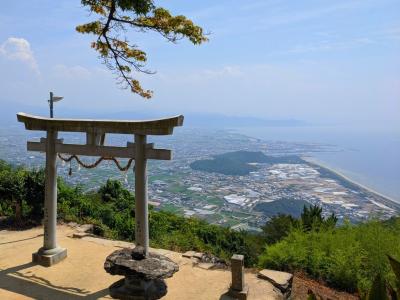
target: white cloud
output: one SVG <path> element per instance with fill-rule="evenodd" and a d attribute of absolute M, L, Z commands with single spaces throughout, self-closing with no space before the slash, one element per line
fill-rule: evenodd
<path fill-rule="evenodd" d="M 40 74 L 39 68 L 33 53 L 31 49 L 30 44 L 27 40 L 23 38 L 9 37 L 4 43 L 0 45 L 0 55 L 7 59 L 12 60 L 19 61 L 29 66 L 35 73 Z"/>
<path fill-rule="evenodd" d="M 342 50 L 346 50 L 363 46 L 374 44 L 373 40 L 369 38 L 362 37 L 360 38 L 354 38 L 349 40 L 343 41 L 329 41 L 327 40 L 316 43 L 305 45 L 298 45 L 288 51 L 288 53 L 305 53 L 312 52 L 327 51 Z"/>
<path fill-rule="evenodd" d="M 394 26 L 396 27 L 389 28 L 380 32 L 377 34 L 383 38 L 393 40 L 400 40 L 400 26 Z"/>
<path fill-rule="evenodd" d="M 91 75 L 91 71 L 84 67 L 79 65 L 72 66 L 68 66 L 61 64 L 54 66 L 54 72 L 55 72 L 57 76 L 64 77 L 70 79 L 86 79 L 90 77 Z"/>
<path fill-rule="evenodd" d="M 218 69 L 212 69 L 204 70 L 202 75 L 204 75 L 209 78 L 212 79 L 216 77 L 238 77 L 242 75 L 243 75 L 243 73 L 241 69 L 237 66 L 225 66 L 225 67 Z"/>

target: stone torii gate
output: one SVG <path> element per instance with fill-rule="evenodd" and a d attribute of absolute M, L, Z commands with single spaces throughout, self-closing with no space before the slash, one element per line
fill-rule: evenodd
<path fill-rule="evenodd" d="M 39 142 L 27 141 L 27 151 L 45 152 L 46 156 L 45 200 L 44 213 L 44 239 L 43 246 L 33 256 L 33 261 L 49 267 L 67 257 L 67 249 L 58 246 L 56 236 L 57 214 L 57 171 L 56 162 L 58 153 L 62 154 L 92 156 L 111 158 L 129 158 L 135 160 L 135 197 L 136 201 L 135 210 L 136 221 L 135 234 L 136 245 L 142 247 L 145 258 L 149 253 L 148 201 L 147 190 L 147 173 L 146 169 L 147 159 L 172 160 L 171 150 L 161 149 L 154 149 L 152 144 L 147 143 L 147 135 L 171 135 L 175 126 L 183 126 L 183 115 L 162 119 L 143 121 L 129 120 L 125 121 L 109 120 L 64 119 L 40 117 L 18 112 L 17 116 L 18 122 L 23 122 L 27 130 L 46 131 L 46 138 L 41 138 Z M 108 146 L 103 145 L 106 133 L 119 134 L 134 134 L 134 143 L 128 142 L 126 147 Z M 62 139 L 58 139 L 58 132 L 81 132 L 86 133 L 86 144 L 65 144 Z"/>

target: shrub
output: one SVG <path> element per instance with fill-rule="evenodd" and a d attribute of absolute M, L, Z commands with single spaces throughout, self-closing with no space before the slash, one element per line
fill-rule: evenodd
<path fill-rule="evenodd" d="M 316 231 L 312 229 L 309 233 L 299 229 L 294 230 L 280 242 L 267 247 L 259 259 L 259 266 L 291 271 L 303 271 L 316 279 L 323 280 L 331 286 L 351 292 L 359 291 L 364 296 L 372 285 L 374 279 L 378 273 L 391 284 L 395 283 L 394 274 L 389 265 L 386 255 L 390 255 L 396 257 L 400 257 L 400 227 L 398 222 L 391 226 L 386 225 L 381 222 L 374 220 L 364 224 L 356 225 L 346 224 L 342 227 Z"/>
<path fill-rule="evenodd" d="M 262 229 L 266 240 L 268 244 L 273 244 L 279 241 L 288 235 L 293 227 L 298 225 L 298 221 L 290 215 L 280 214 L 274 216 L 264 225 Z"/>

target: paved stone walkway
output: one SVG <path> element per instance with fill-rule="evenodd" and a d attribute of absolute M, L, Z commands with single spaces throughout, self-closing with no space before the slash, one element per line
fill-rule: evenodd
<path fill-rule="evenodd" d="M 60 246 L 68 248 L 68 256 L 66 260 L 49 268 L 31 263 L 31 255 L 42 245 L 43 235 L 43 228 L 38 228 L 22 231 L 0 231 L 0 299 L 66 299 L 70 300 L 79 299 L 112 299 L 108 294 L 108 286 L 122 277 L 112 276 L 106 273 L 103 266 L 106 257 L 114 250 L 133 245 L 119 241 L 113 241 L 92 237 L 84 237 L 80 239 L 72 238 L 74 229 L 65 225 L 58 225 L 58 239 Z M 199 300 L 230 299 L 224 295 L 230 284 L 230 272 L 225 270 L 207 270 L 193 266 L 191 260 L 183 257 L 180 253 L 160 249 L 156 252 L 164 254 L 180 265 L 180 270 L 171 278 L 166 280 L 168 287 L 168 295 L 161 299 L 170 300 L 187 300 L 194 299 Z M 270 283 L 259 279 L 252 273 L 246 273 L 246 280 L 249 285 L 249 300 L 263 299 L 281 299 L 281 295 L 276 291 Z"/>

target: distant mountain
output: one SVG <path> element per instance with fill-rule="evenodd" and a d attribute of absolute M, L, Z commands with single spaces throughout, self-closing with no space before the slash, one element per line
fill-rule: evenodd
<path fill-rule="evenodd" d="M 16 114 L 19 112 L 25 112 L 35 114 L 40 114 L 42 110 L 41 108 L 34 107 L 26 104 L 20 103 L 6 102 L 2 102 L 1 104 L 0 115 L 0 125 L 4 126 L 5 125 L 17 125 L 17 119 Z"/>
<path fill-rule="evenodd" d="M 304 160 L 297 156 L 292 155 L 286 156 L 268 156 L 261 152 L 241 151 L 236 151 L 223 154 L 217 155 L 212 159 L 198 160 L 189 165 L 192 169 L 201 171 L 219 173 L 226 175 L 246 175 L 253 171 L 257 171 L 258 166 L 249 163 L 266 163 L 268 164 L 285 163 L 293 164 L 298 163 L 304 163 Z"/>
<path fill-rule="evenodd" d="M 220 114 L 196 113 L 184 113 L 178 111 L 174 114 L 160 111 L 141 111 L 111 112 L 102 113 L 90 111 L 72 109 L 64 108 L 56 108 L 55 115 L 60 117 L 83 118 L 116 119 L 128 120 L 131 119 L 149 119 L 166 117 L 182 113 L 185 117 L 184 126 L 189 127 L 222 128 L 249 127 L 267 126 L 268 127 L 282 127 L 305 126 L 310 124 L 302 120 L 291 119 L 273 120 L 254 117 L 231 116 Z M 40 107 L 22 103 L 3 102 L 0 112 L 0 124 L 7 124 L 16 122 L 15 114 L 20 111 L 32 114 L 46 116 L 50 113 L 48 107 L 44 105 Z"/>
<path fill-rule="evenodd" d="M 0 117 L 0 125 L 2 126 L 9 125 L 13 126 L 22 123 L 18 123 L 16 115 L 18 112 L 22 112 L 35 115 L 44 116 L 46 117 L 49 116 L 49 107 L 45 104 L 42 106 L 36 106 L 28 104 L 17 102 L 1 102 Z M 68 118 L 85 118 L 96 117 L 94 113 L 89 114 L 87 111 L 83 111 L 72 109 L 55 107 L 55 116 L 59 117 Z"/>
<path fill-rule="evenodd" d="M 292 119 L 272 120 L 254 117 L 229 116 L 221 114 L 195 113 L 182 113 L 185 117 L 184 126 L 191 127 L 223 128 L 241 127 L 264 126 L 284 127 L 287 126 L 291 127 L 294 126 L 305 126 L 310 124 L 301 120 Z M 151 112 L 137 111 L 139 112 L 124 112 L 103 114 L 99 114 L 99 117 L 110 119 L 130 119 L 134 118 L 139 119 L 149 119 L 170 116 L 174 114 L 157 111 Z M 178 112 L 175 114 L 179 114 L 182 112 Z"/>
<path fill-rule="evenodd" d="M 292 119 L 273 120 L 253 117 L 230 116 L 219 114 L 195 114 L 189 113 L 185 115 L 186 119 L 186 125 L 196 127 L 250 127 L 266 126 L 269 127 L 280 127 L 305 126 L 309 124 L 304 121 Z"/>

